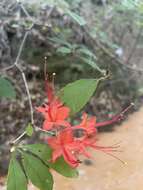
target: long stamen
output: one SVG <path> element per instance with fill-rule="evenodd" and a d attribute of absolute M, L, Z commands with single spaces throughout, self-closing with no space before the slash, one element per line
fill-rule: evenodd
<path fill-rule="evenodd" d="M 118 160 L 125 165 L 128 164 L 116 156 L 109 152 L 121 152 L 117 150 L 112 149 L 114 150 L 110 149 L 108 150 L 103 148 L 103 149 L 99 146 L 95 146 L 94 148 L 99 151 L 103 151 L 102 152 L 109 155 L 114 158 Z"/>
<path fill-rule="evenodd" d="M 110 120 L 102 122 L 96 123 L 96 127 L 100 127 L 110 125 L 122 119 L 125 113 L 133 106 L 134 106 L 134 103 L 132 103 L 118 115 L 115 116 Z"/>
<path fill-rule="evenodd" d="M 109 146 L 99 146 L 95 145 L 98 147 L 109 148 L 119 148 L 122 141 L 118 141 L 120 142 L 117 142 Z"/>
<path fill-rule="evenodd" d="M 44 77 L 46 81 L 48 80 L 47 67 L 47 57 L 45 55 L 44 60 L 45 60 L 44 63 Z"/>
<path fill-rule="evenodd" d="M 114 148 L 116 149 L 112 148 L 102 147 L 104 148 L 96 146 L 96 150 L 101 150 L 105 152 L 121 152 L 123 151 L 116 148 Z"/>
<path fill-rule="evenodd" d="M 127 162 L 125 162 L 116 156 L 112 154 L 109 152 L 108 152 L 101 150 L 103 153 L 107 154 L 116 159 L 120 161 L 122 164 L 127 165 Z"/>
<path fill-rule="evenodd" d="M 101 150 L 107 152 L 122 152 L 122 150 L 117 149 L 120 148 L 120 145 L 116 146 L 99 146 L 95 145 L 91 145 L 89 146 L 97 150 Z"/>
<path fill-rule="evenodd" d="M 54 88 L 54 79 L 55 73 L 53 73 L 52 77 L 52 81 L 51 83 L 48 79 L 48 76 L 45 70 L 45 90 L 47 94 L 48 100 L 48 102 L 52 102 L 55 97 Z"/>
<path fill-rule="evenodd" d="M 112 146 L 119 145 L 119 147 L 122 141 L 121 140 L 111 145 Z"/>
<path fill-rule="evenodd" d="M 53 98 L 54 95 L 53 90 L 54 92 L 53 87 L 53 85 L 51 85 L 48 78 L 49 78 L 47 72 L 47 58 L 45 55 L 44 60 L 45 60 L 44 63 L 44 71 L 45 85 L 45 90 L 47 94 L 48 99 L 49 103 Z"/>
<path fill-rule="evenodd" d="M 116 146 L 104 146 L 106 147 L 102 146 L 98 146 L 96 145 L 97 148 L 108 149 L 116 149 L 120 147 L 120 145 Z"/>
<path fill-rule="evenodd" d="M 125 165 L 128 163 L 126 162 L 125 162 L 110 152 L 120 152 L 120 150 L 115 150 L 114 148 L 112 149 L 113 148 L 107 149 L 107 147 L 105 147 L 94 145 L 96 146 L 93 145 L 89 146 L 97 150 L 98 151 L 99 151 L 111 156 L 112 157 L 118 160 L 123 164 Z"/>
<path fill-rule="evenodd" d="M 55 89 L 55 81 L 56 73 L 54 73 L 56 72 L 52 73 L 52 86 L 54 92 Z"/>

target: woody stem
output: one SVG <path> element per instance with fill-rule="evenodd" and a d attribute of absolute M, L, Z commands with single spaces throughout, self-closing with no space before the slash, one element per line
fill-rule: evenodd
<path fill-rule="evenodd" d="M 55 132 L 45 130 L 40 128 L 36 126 L 35 127 L 35 131 L 40 131 L 46 133 L 51 136 L 51 135 L 54 136 L 55 136 Z"/>
<path fill-rule="evenodd" d="M 15 144 L 22 138 L 26 135 L 26 131 L 25 131 L 13 141 L 12 140 L 12 144 Z"/>

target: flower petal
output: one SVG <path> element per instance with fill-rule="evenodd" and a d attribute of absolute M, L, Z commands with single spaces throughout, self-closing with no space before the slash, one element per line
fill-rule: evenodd
<path fill-rule="evenodd" d="M 69 108 L 65 106 L 61 106 L 63 107 L 59 108 L 57 114 L 56 119 L 59 120 L 64 120 L 69 116 L 70 108 Z"/>
<path fill-rule="evenodd" d="M 45 120 L 43 124 L 43 128 L 44 130 L 48 130 L 52 129 L 52 128 L 54 124 L 53 122 L 49 122 L 49 120 Z"/>
<path fill-rule="evenodd" d="M 66 121 L 62 120 L 59 120 L 55 122 L 56 124 L 56 125 L 68 127 L 71 127 L 70 123 Z"/>
<path fill-rule="evenodd" d="M 75 143 L 74 142 L 73 134 L 71 129 L 67 129 L 66 127 L 66 129 L 62 131 L 59 135 L 60 142 L 61 144 L 62 149 L 64 147 L 62 146 L 67 146 L 73 144 L 71 143 Z"/>
<path fill-rule="evenodd" d="M 51 138 L 47 138 L 49 139 L 47 140 L 50 147 L 55 150 L 60 148 L 60 139 L 57 137 L 49 137 Z"/>
<path fill-rule="evenodd" d="M 55 162 L 62 154 L 62 153 L 61 149 L 57 149 L 53 151 L 52 156 L 52 162 Z"/>
<path fill-rule="evenodd" d="M 45 82 L 45 88 L 48 99 L 49 103 L 50 102 L 54 99 L 54 85 L 48 81 L 46 79 Z"/>
<path fill-rule="evenodd" d="M 68 149 L 63 148 L 63 156 L 65 160 L 70 166 L 74 168 L 78 166 L 79 164 L 80 163 L 72 152 L 67 150 Z"/>
<path fill-rule="evenodd" d="M 46 104 L 44 108 L 44 106 L 38 107 L 36 109 L 37 111 L 42 113 L 45 118 L 46 119 L 50 121 L 51 119 L 49 115 L 49 106 L 47 105 Z"/>
<path fill-rule="evenodd" d="M 57 114 L 58 112 L 58 107 L 56 103 L 52 103 L 50 106 L 49 111 L 49 113 L 51 117 L 51 119 L 53 122 L 56 121 Z"/>

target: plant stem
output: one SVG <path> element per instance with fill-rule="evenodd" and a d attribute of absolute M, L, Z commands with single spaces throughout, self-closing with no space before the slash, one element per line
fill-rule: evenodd
<path fill-rule="evenodd" d="M 26 131 L 25 131 L 13 141 L 12 140 L 12 144 L 16 144 L 17 142 L 18 141 L 26 135 Z"/>

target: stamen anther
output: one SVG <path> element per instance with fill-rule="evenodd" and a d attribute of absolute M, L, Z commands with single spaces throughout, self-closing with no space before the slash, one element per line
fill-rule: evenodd
<path fill-rule="evenodd" d="M 52 73 L 52 83 L 54 89 L 55 79 L 56 73 L 54 73 L 56 72 Z"/>

